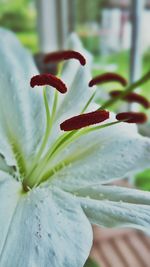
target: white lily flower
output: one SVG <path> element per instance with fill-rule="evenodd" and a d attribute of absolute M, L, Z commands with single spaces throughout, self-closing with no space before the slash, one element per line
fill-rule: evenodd
<path fill-rule="evenodd" d="M 125 226 L 134 227 L 148 231 L 150 227 L 150 193 L 142 192 L 137 190 L 106 186 L 111 181 L 124 177 L 129 173 L 138 171 L 150 166 L 150 140 L 139 135 L 134 126 L 123 123 L 116 124 L 112 126 L 89 132 L 85 135 L 81 135 L 69 141 L 68 133 L 64 135 L 66 139 L 62 150 L 61 142 L 62 132 L 59 127 L 60 122 L 69 117 L 80 114 L 93 92 L 87 85 L 91 77 L 88 68 L 80 66 L 78 62 L 71 61 L 66 66 L 62 77 L 69 88 L 67 94 L 63 96 L 59 95 L 57 109 L 51 125 L 46 128 L 46 119 L 50 119 L 47 99 L 41 88 L 31 88 L 29 84 L 30 78 L 37 74 L 37 70 L 29 53 L 22 47 L 13 34 L 0 28 L 1 41 L 0 46 L 0 165 L 0 267 L 45 267 L 49 266 L 56 267 L 82 267 L 89 255 L 92 243 L 92 234 L 91 223 L 107 227 Z M 48 89 L 47 95 L 49 99 L 50 111 L 54 114 L 55 107 L 52 103 L 54 96 L 54 89 Z M 74 46 L 77 51 L 81 49 L 80 44 Z M 47 133 L 51 133 L 49 137 L 44 133 L 47 128 Z M 50 157 L 44 157 L 49 153 Z"/>

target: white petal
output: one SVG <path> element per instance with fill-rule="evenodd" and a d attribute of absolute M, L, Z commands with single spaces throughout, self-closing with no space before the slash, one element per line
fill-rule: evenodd
<path fill-rule="evenodd" d="M 86 187 L 82 187 L 72 193 L 74 193 L 78 196 L 84 197 L 88 197 L 92 199 L 99 200 L 108 200 L 116 202 L 118 202 L 122 201 L 128 203 L 135 204 L 150 205 L 150 192 L 134 189 L 124 187 L 103 185 L 96 185 L 98 186 Z"/>
<path fill-rule="evenodd" d="M 64 166 L 60 171 L 53 176 L 54 178 L 53 182 L 58 185 L 69 190 L 75 189 L 84 186 L 88 185 L 101 184 L 107 183 L 113 180 L 120 179 L 127 176 L 130 173 L 135 173 L 150 166 L 150 139 L 142 137 L 136 132 L 134 127 L 131 126 L 126 123 L 122 123 L 122 124 L 109 127 L 92 133 L 82 137 L 62 153 L 58 161 L 65 158 L 67 156 L 69 161 L 68 165 Z"/>
<path fill-rule="evenodd" d="M 0 47 L 0 116 L 0 151 L 6 158 L 10 165 L 14 165 L 15 163 L 14 155 L 12 153 L 12 145 L 17 144 L 17 145 L 21 151 L 21 153 L 28 157 L 34 152 L 42 138 L 45 122 L 45 118 L 44 107 L 43 103 L 42 92 L 40 88 L 36 89 L 31 89 L 30 84 L 30 79 L 33 75 L 37 74 L 37 70 L 31 56 L 27 50 L 23 48 L 19 42 L 14 35 L 10 32 L 1 28 L 0 31 L 0 40 L 1 38 Z"/>
<path fill-rule="evenodd" d="M 88 83 L 91 78 L 90 70 L 89 66 L 82 67 L 78 62 L 69 62 L 67 65 L 66 69 L 64 71 L 64 77 L 61 78 L 65 81 L 66 81 L 66 85 L 68 86 L 68 93 L 66 93 L 62 98 L 61 96 L 62 101 L 59 106 L 59 108 L 57 114 L 57 118 L 61 118 L 62 121 L 72 116 L 79 115 L 94 91 L 94 90 L 88 87 Z M 70 76 L 73 76 L 72 80 L 71 80 Z"/>
<path fill-rule="evenodd" d="M 0 171 L 2 171 L 7 173 L 11 173 L 11 175 L 14 171 L 14 167 L 15 169 L 14 165 L 13 167 L 9 167 L 6 162 L 3 156 L 0 154 Z"/>
<path fill-rule="evenodd" d="M 80 40 L 76 34 L 72 34 L 69 39 L 68 42 L 68 48 L 80 52 L 86 58 L 86 62 L 87 62 L 85 66 L 81 66 L 79 62 L 76 60 L 69 60 L 65 65 L 65 66 L 64 70 L 62 74 L 62 78 L 65 82 L 68 87 L 68 93 L 61 97 L 61 103 L 58 110 L 57 117 L 61 117 L 60 116 L 64 119 L 68 118 L 74 115 L 80 114 L 81 111 L 86 103 L 87 102 L 94 91 L 95 90 L 90 88 L 89 89 L 88 84 L 91 78 L 91 73 L 92 57 L 82 45 L 81 41 Z"/>
<path fill-rule="evenodd" d="M 19 200 L 20 194 L 19 192 L 20 188 L 19 184 L 14 180 L 7 174 L 0 171 L 0 255 L 1 255 L 5 242 L 6 239 L 9 238 L 9 228 L 11 224 L 11 220 L 13 219 L 13 214 Z M 2 267 L 5 266 L 0 264 Z"/>
<path fill-rule="evenodd" d="M 98 199 L 102 200 L 98 200 L 90 199 L 90 195 L 87 197 L 79 197 L 80 202 L 82 207 L 85 212 L 91 223 L 106 227 L 133 227 L 147 232 L 150 234 L 150 192 L 141 192 L 137 190 L 117 188 L 116 187 L 112 188 L 106 186 L 106 188 L 100 188 Z M 93 198 L 94 190 L 91 189 Z M 97 194 L 98 194 L 98 190 L 95 189 Z"/>
<path fill-rule="evenodd" d="M 92 242 L 92 234 L 91 227 L 81 208 L 75 198 L 67 194 L 57 190 L 52 192 L 50 190 L 42 189 L 37 189 L 27 195 L 22 195 L 17 193 L 17 187 L 7 184 L 0 185 L 0 214 L 2 215 L 0 218 L 0 238 L 1 242 L 0 253 L 0 266 L 5 267 L 44 267 L 48 266 L 55 267 L 82 267 L 84 264 L 89 254 Z"/>

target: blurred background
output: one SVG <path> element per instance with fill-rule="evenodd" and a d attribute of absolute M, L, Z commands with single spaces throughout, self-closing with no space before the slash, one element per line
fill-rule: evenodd
<path fill-rule="evenodd" d="M 145 71 L 149 68 L 150 52 L 150 33 L 149 29 L 150 15 L 150 0 L 93 0 L 95 1 L 87 0 L 0 0 L 0 25 L 10 29 L 16 33 L 23 44 L 30 49 L 32 53 L 47 52 L 65 48 L 66 41 L 69 34 L 73 31 L 77 32 L 84 45 L 94 56 L 93 69 L 94 73 L 101 71 L 116 71 L 122 74 L 131 80 L 135 80 Z"/>
<path fill-rule="evenodd" d="M 15 32 L 23 45 L 29 49 L 34 56 L 38 64 L 40 65 L 41 56 L 45 53 L 62 49 L 65 49 L 68 37 L 71 32 L 76 32 L 85 47 L 93 56 L 92 72 L 93 76 L 107 71 L 119 73 L 128 79 L 130 83 L 141 77 L 141 75 L 150 69 L 150 0 L 0 0 L 0 26 L 7 28 Z M 146 170 L 130 180 L 135 186 L 144 190 L 150 190 L 150 170 Z M 150 81 L 139 88 L 141 93 L 150 99 Z M 101 99 L 105 99 L 108 91 L 112 87 L 107 85 L 107 88 L 101 88 L 99 97 L 96 102 L 101 103 Z M 138 130 L 145 135 L 150 136 L 150 122 Z M 144 267 L 149 265 L 144 265 L 143 261 L 140 265 L 134 264 L 132 259 L 132 266 L 140 266 Z M 88 262 L 86 266 L 91 266 L 92 262 Z M 143 244 L 139 241 L 134 244 Z M 130 265 L 120 265 L 121 263 L 117 267 L 124 266 Z M 105 266 L 113 266 L 109 264 Z"/>

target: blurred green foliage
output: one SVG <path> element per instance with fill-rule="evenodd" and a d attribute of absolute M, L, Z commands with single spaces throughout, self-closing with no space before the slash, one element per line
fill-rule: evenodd
<path fill-rule="evenodd" d="M 33 6 L 31 5 L 33 1 L 29 0 L 13 0 L 15 1 L 9 0 L 1 0 L 0 9 L 0 25 L 10 29 L 16 32 L 21 31 L 30 31 L 34 29 L 35 29 L 35 15 L 34 8 L 30 8 Z"/>
<path fill-rule="evenodd" d="M 95 1 L 87 0 L 77 0 L 77 20 L 79 24 L 82 23 L 86 23 L 91 21 L 95 21 L 99 22 L 101 17 L 101 9 L 104 2 L 104 0 L 93 0 Z"/>
<path fill-rule="evenodd" d="M 148 169 L 143 172 L 137 175 L 136 174 L 135 181 L 135 186 L 140 189 L 148 191 L 150 191 L 150 169 Z"/>
<path fill-rule="evenodd" d="M 100 44 L 100 40 L 99 36 L 80 36 L 80 38 L 84 46 L 85 47 L 86 47 L 88 51 L 89 51 L 93 54 L 95 55 L 99 55 L 100 53 L 100 48 L 99 50 Z"/>
<path fill-rule="evenodd" d="M 12 30 L 16 32 L 26 31 L 30 31 L 34 29 L 34 17 L 32 17 L 30 13 L 29 13 L 25 10 L 20 10 L 19 12 L 16 10 L 12 11 L 8 11 L 3 14 L 0 18 L 0 25 L 1 25 Z"/>
<path fill-rule="evenodd" d="M 33 3 L 33 0 L 1 0 L 0 5 L 1 9 L 0 7 L 0 15 L 1 15 L 6 12 L 13 11 L 17 11 L 17 10 L 19 11 L 25 9 L 29 4 Z"/>
<path fill-rule="evenodd" d="M 34 6 L 35 2 L 34 0 L 1 0 L 0 7 L 0 26 L 7 28 L 15 32 L 22 43 L 33 52 L 37 52 L 38 50 L 38 45 L 36 29 L 36 11 Z"/>
<path fill-rule="evenodd" d="M 34 53 L 38 52 L 39 48 L 38 47 L 38 37 L 36 32 L 35 31 L 32 31 L 28 32 L 18 32 L 17 35 L 19 39 L 25 47 L 26 47 L 33 53 Z"/>
<path fill-rule="evenodd" d="M 100 265 L 98 265 L 93 259 L 89 258 L 88 258 L 84 266 L 85 267 L 100 267 Z"/>

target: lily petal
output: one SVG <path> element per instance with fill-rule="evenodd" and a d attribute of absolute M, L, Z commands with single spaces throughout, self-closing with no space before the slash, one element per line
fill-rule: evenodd
<path fill-rule="evenodd" d="M 64 68 L 62 74 L 62 79 L 66 84 L 68 88 L 68 93 L 61 97 L 61 98 L 57 114 L 57 118 L 61 116 L 61 119 L 66 119 L 72 116 L 80 114 L 81 111 L 86 103 L 89 99 L 93 92 L 93 90 L 90 90 L 88 86 L 89 79 L 91 79 L 91 73 L 92 57 L 90 53 L 85 49 L 84 48 L 80 40 L 77 35 L 74 33 L 72 34 L 71 34 L 67 45 L 69 49 L 71 49 L 75 50 L 79 52 L 86 58 L 87 62 L 87 64 L 83 67 L 76 61 L 75 60 L 71 60 L 67 62 L 64 66 Z"/>
<path fill-rule="evenodd" d="M 74 194 L 80 197 L 88 197 L 92 199 L 99 200 L 107 200 L 116 202 L 120 202 L 121 201 L 130 204 L 137 204 L 146 205 L 150 206 L 150 192 L 134 189 L 123 187 L 116 186 L 110 185 L 112 186 L 106 185 L 97 185 L 99 186 L 86 187 L 82 187 L 75 191 Z"/>
<path fill-rule="evenodd" d="M 59 159 L 67 157 L 68 161 L 66 165 L 64 164 L 63 168 L 53 176 L 53 181 L 55 185 L 63 187 L 65 189 L 70 190 L 82 187 L 83 186 L 108 183 L 108 182 L 126 177 L 128 174 L 135 173 L 150 166 L 149 157 L 150 159 L 150 139 L 140 136 L 135 129 L 135 127 L 128 125 L 124 123 L 119 124 L 121 125 L 116 125 L 103 129 L 94 132 L 82 137 L 64 151 L 61 155 Z"/>
<path fill-rule="evenodd" d="M 36 149 L 42 138 L 45 125 L 45 114 L 42 95 L 42 91 L 40 90 L 30 88 L 30 78 L 34 75 L 38 73 L 30 53 L 25 49 L 24 49 L 16 38 L 14 34 L 9 31 L 0 28 L 0 67 L 0 122 L 1 120 L 0 129 L 0 151 L 6 159 L 9 165 L 16 165 L 16 160 L 15 156 L 18 150 L 20 155 L 24 155 L 24 157 L 29 158 Z"/>
<path fill-rule="evenodd" d="M 150 224 L 150 193 L 132 189 L 116 187 L 102 186 L 104 187 L 95 188 L 91 189 L 91 193 L 88 197 L 79 197 L 80 203 L 91 223 L 106 227 L 133 227 L 145 231 L 149 234 Z M 91 196 L 95 198 L 94 190 L 98 198 L 96 199 L 90 199 Z M 82 192 L 79 192 L 82 196 Z"/>
<path fill-rule="evenodd" d="M 0 193 L 1 197 L 0 208 L 1 219 L 0 228 L 0 266 L 11 267 L 43 266 L 64 267 L 70 267 L 83 266 L 89 254 L 92 243 L 92 234 L 91 227 L 77 200 L 70 195 L 57 190 L 52 192 L 52 191 L 40 188 L 23 195 L 19 192 L 17 182 L 11 180 L 10 184 L 6 181 L 0 184 Z"/>
<path fill-rule="evenodd" d="M 15 166 L 9 167 L 11 166 L 8 166 L 3 156 L 1 154 L 0 157 L 0 170 L 9 174 L 9 173 L 12 174 L 14 173 L 14 170 Z"/>

